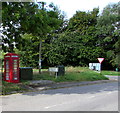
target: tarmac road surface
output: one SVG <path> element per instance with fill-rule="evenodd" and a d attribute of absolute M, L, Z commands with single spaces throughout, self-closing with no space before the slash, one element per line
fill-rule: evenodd
<path fill-rule="evenodd" d="M 77 86 L 66 88 L 55 89 L 43 90 L 45 91 L 30 92 L 22 94 L 16 94 L 4 96 L 2 96 L 2 110 L 5 111 L 118 111 L 118 83 L 117 81 L 115 82 L 107 83 L 95 84 L 93 85 Z"/>

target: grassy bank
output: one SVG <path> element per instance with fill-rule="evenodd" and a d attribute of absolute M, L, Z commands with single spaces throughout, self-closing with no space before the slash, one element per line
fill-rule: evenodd
<path fill-rule="evenodd" d="M 66 82 L 70 81 L 68 82 L 73 81 L 90 81 L 103 80 L 107 80 L 107 78 L 94 71 L 88 69 L 88 67 L 66 67 L 65 70 L 65 75 L 63 76 L 58 76 L 56 79 L 55 75 L 50 75 L 48 71 L 49 70 L 42 70 L 42 74 L 40 74 L 39 75 L 38 70 L 34 69 L 33 72 L 34 72 L 33 76 L 33 80 L 51 80 L 57 82 Z M 27 90 L 26 87 L 27 86 L 29 86 L 29 81 L 21 81 L 21 82 L 17 84 L 13 83 L 8 83 L 4 81 L 3 80 L 2 90 L 2 94 L 7 94 L 12 91 L 13 91 L 14 94 L 16 90 L 17 91 L 23 91 Z"/>

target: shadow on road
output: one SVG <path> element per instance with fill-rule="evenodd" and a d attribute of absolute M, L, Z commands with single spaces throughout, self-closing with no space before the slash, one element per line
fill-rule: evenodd
<path fill-rule="evenodd" d="M 103 92 L 113 91 L 117 91 L 118 89 L 118 82 L 113 82 L 109 83 L 96 84 L 92 85 L 86 85 L 78 87 L 79 86 L 70 87 L 66 88 L 52 89 L 42 91 L 30 92 L 24 93 L 21 95 L 31 96 L 35 96 L 41 94 L 49 95 L 60 94 L 93 94 Z"/>

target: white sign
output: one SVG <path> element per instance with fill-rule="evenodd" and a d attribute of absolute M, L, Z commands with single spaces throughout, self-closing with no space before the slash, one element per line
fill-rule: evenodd
<path fill-rule="evenodd" d="M 12 55 L 12 57 L 17 57 L 19 56 Z"/>
<path fill-rule="evenodd" d="M 4 56 L 7 57 L 11 57 L 9 56 Z"/>
<path fill-rule="evenodd" d="M 101 63 L 102 63 L 104 59 L 105 58 L 97 58 L 100 64 Z"/>
<path fill-rule="evenodd" d="M 51 72 L 58 72 L 58 68 L 54 67 L 50 67 L 49 70 Z"/>
<path fill-rule="evenodd" d="M 89 69 L 93 70 L 100 71 L 100 63 L 89 63 Z"/>

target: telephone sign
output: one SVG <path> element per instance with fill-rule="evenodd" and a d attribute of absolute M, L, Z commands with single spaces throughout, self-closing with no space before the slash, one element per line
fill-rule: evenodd
<path fill-rule="evenodd" d="M 9 53 L 5 55 L 4 58 L 4 80 L 8 82 L 18 83 L 19 81 L 19 56 L 17 54 L 13 53 Z"/>

